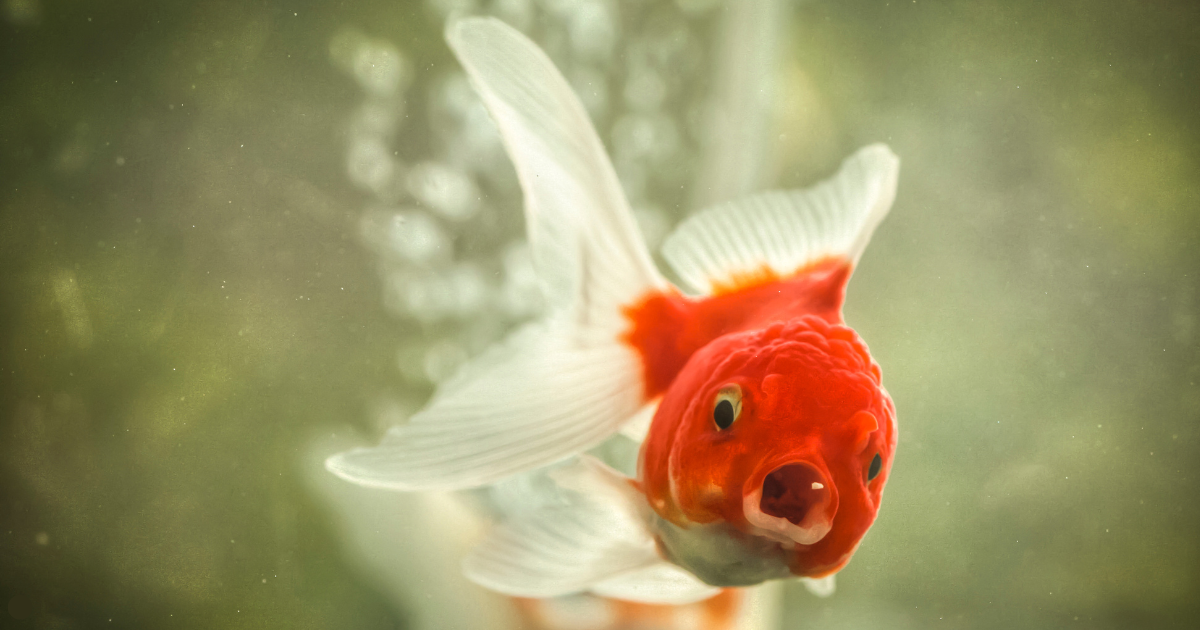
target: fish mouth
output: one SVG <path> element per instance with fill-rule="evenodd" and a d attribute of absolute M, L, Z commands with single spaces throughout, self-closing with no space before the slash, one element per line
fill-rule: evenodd
<path fill-rule="evenodd" d="M 811 462 L 793 461 L 772 469 L 744 495 L 743 508 L 746 517 L 752 528 L 752 533 L 783 543 L 785 547 L 815 544 L 827 535 L 831 529 L 838 502 L 837 492 L 828 475 Z"/>

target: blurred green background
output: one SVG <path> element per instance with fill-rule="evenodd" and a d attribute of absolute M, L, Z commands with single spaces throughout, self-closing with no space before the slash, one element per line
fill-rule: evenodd
<path fill-rule="evenodd" d="M 409 263 L 388 262 L 369 230 L 372 208 L 438 206 L 409 175 L 407 192 L 381 186 L 355 169 L 357 107 L 390 102 L 401 127 L 383 131 L 398 167 L 459 153 L 437 130 L 454 63 L 441 38 L 442 19 L 454 8 L 518 16 L 554 55 L 554 15 L 589 33 L 572 0 L 548 2 L 189 2 L 4 0 L 0 36 L 0 585 L 0 625 L 21 628 L 161 627 L 406 628 L 420 616 L 421 595 L 398 595 L 353 560 L 319 462 L 332 444 L 367 443 L 419 405 L 441 373 L 529 313 L 469 301 L 508 268 L 496 253 L 521 234 L 518 200 L 507 167 L 456 165 L 473 176 L 484 202 L 467 216 L 437 218 L 455 260 L 473 260 L 454 315 L 420 315 Z M 786 586 L 785 628 L 1191 628 L 1200 616 L 1200 388 L 1197 276 L 1200 270 L 1200 5 L 1192 1 L 808 1 L 784 6 L 759 186 L 798 186 L 826 175 L 857 146 L 886 140 L 903 159 L 898 199 L 851 284 L 845 317 L 871 345 L 900 413 L 900 446 L 881 515 L 829 600 Z M 724 9 L 719 2 L 600 2 L 614 28 L 582 67 L 603 87 L 594 114 L 648 232 L 672 224 L 694 208 L 705 119 L 687 108 L 713 88 Z M 680 41 L 687 41 L 664 64 L 687 64 L 652 105 L 664 118 L 621 114 L 647 106 L 632 82 L 639 46 Z M 349 40 L 401 55 L 390 99 L 370 101 L 371 77 L 345 70 L 339 47 Z M 650 137 L 644 156 L 629 142 Z M 667 136 L 675 153 L 654 154 Z"/>

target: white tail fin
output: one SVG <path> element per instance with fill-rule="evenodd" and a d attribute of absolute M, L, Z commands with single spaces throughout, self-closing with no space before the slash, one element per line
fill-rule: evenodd
<path fill-rule="evenodd" d="M 545 54 L 522 34 L 495 19 L 468 18 L 451 24 L 446 36 L 498 126 L 524 192 L 527 229 L 536 267 L 542 280 L 550 310 L 545 320 L 525 327 L 496 348 L 473 360 L 406 424 L 391 429 L 378 447 L 354 450 L 329 458 L 327 468 L 344 478 L 365 485 L 403 490 L 451 489 L 485 485 L 512 474 L 561 460 L 595 445 L 618 430 L 644 404 L 640 357 L 618 339 L 626 324 L 621 307 L 666 284 L 653 265 L 608 158 L 580 102 Z"/>
<path fill-rule="evenodd" d="M 829 256 L 840 256 L 856 264 L 876 227 L 890 210 L 896 191 L 899 160 L 884 144 L 875 144 L 863 148 L 844 161 L 838 174 L 805 190 L 767 192 L 711 208 L 686 220 L 665 241 L 662 248 L 663 256 L 686 284 L 695 291 L 708 294 L 717 286 L 734 284 L 738 275 L 758 272 L 765 266 L 780 277 L 788 277 L 808 264 Z"/>

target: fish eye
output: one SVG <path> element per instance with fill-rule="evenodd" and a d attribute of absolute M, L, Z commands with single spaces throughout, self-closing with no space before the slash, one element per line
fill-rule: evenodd
<path fill-rule="evenodd" d="M 718 391 L 713 409 L 713 419 L 719 430 L 726 430 L 740 415 L 742 404 L 742 393 L 739 385 L 733 384 L 724 387 Z"/>
<path fill-rule="evenodd" d="M 868 482 L 877 477 L 882 467 L 882 462 L 880 454 L 876 453 L 869 466 L 867 478 Z"/>

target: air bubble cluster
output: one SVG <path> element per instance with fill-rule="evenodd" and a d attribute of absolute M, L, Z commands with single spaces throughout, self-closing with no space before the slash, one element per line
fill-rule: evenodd
<path fill-rule="evenodd" d="M 377 257 L 384 307 L 413 330 L 396 355 L 403 378 L 421 387 L 447 379 L 470 357 L 487 348 L 516 325 L 538 316 L 544 308 L 543 289 L 525 238 L 519 186 L 495 125 L 458 64 L 422 63 L 395 44 L 349 26 L 337 30 L 330 42 L 330 60 L 354 83 L 362 98 L 344 122 L 346 177 L 366 198 L 359 223 L 360 242 Z M 702 51 L 692 33 L 707 28 L 714 14 L 705 2 L 651 3 L 610 0 L 425 0 L 430 30 L 441 32 L 445 24 L 433 23 L 468 14 L 492 14 L 525 32 L 542 46 L 574 87 L 609 150 L 652 252 L 676 220 L 686 192 L 679 175 L 689 171 L 701 140 L 678 114 L 693 110 L 706 84 Z M 417 68 L 422 74 L 414 90 Z"/>

